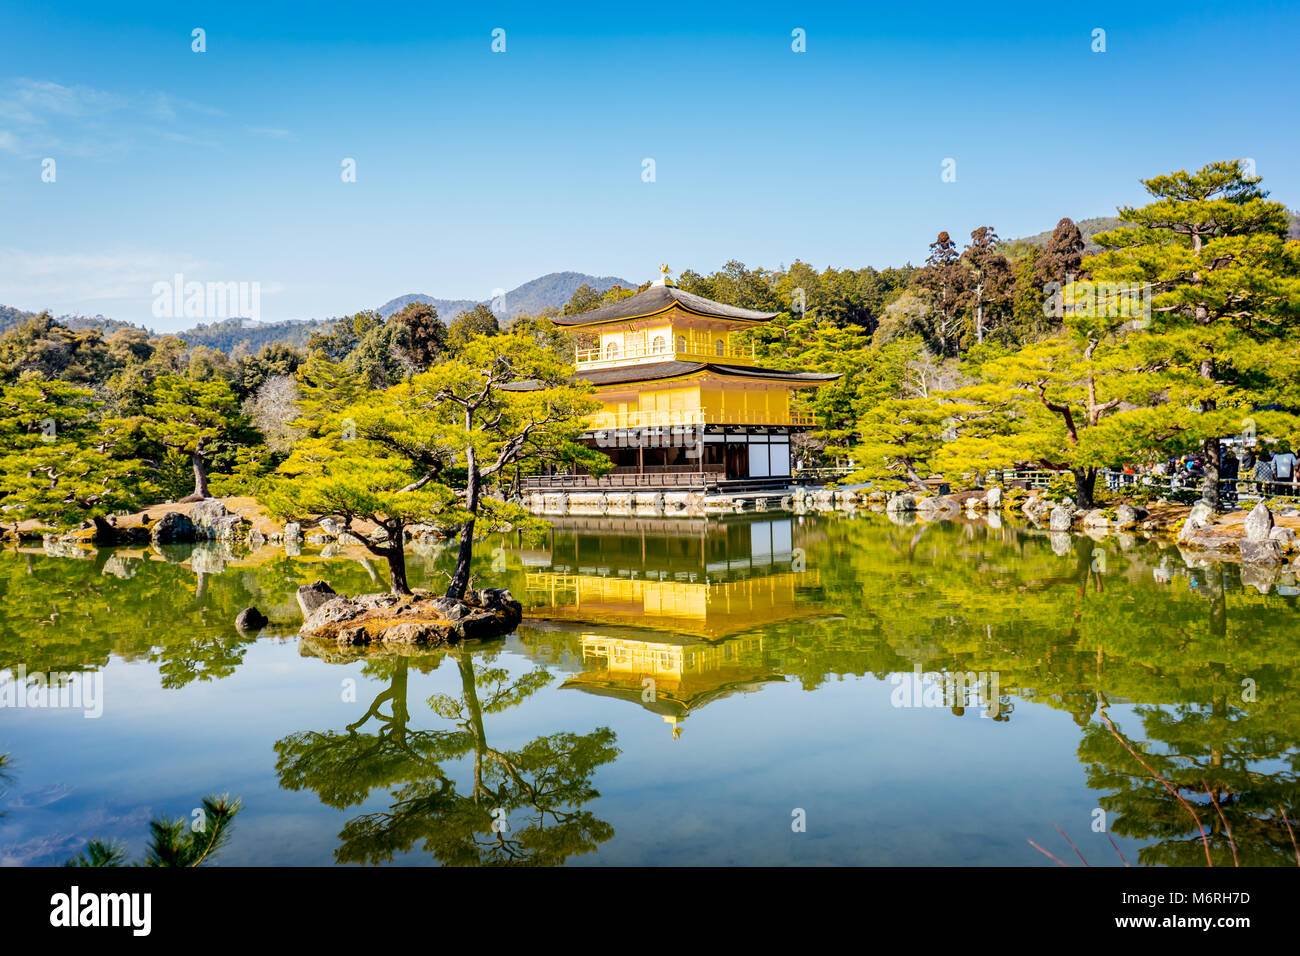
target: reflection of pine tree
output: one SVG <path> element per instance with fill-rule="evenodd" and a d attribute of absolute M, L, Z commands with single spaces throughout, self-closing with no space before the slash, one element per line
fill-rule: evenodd
<path fill-rule="evenodd" d="M 147 852 L 139 865 L 148 867 L 185 868 L 197 867 L 215 857 L 228 841 L 234 818 L 241 811 L 241 801 L 227 797 L 208 796 L 203 798 L 201 825 L 197 826 L 188 819 L 159 817 L 152 820 L 149 829 L 150 834 Z M 78 856 L 67 861 L 66 865 L 72 867 L 114 867 L 126 865 L 127 850 L 119 844 L 91 839 Z"/>
<path fill-rule="evenodd" d="M 971 535 L 957 523 L 932 524 L 918 543 L 913 530 L 872 522 L 829 522 L 827 548 L 809 550 L 809 566 L 819 568 L 829 604 L 862 609 L 830 634 L 853 638 L 855 657 L 837 656 L 838 648 L 809 626 L 799 640 L 800 659 L 779 661 L 782 671 L 803 666 L 815 674 L 849 670 L 865 659 L 877 668 L 890 650 L 904 660 L 885 669 L 907 670 L 916 662 L 933 671 L 999 672 L 1003 692 L 1067 711 L 1084 731 L 1079 754 L 1118 834 L 1154 842 L 1139 854 L 1140 862 L 1205 866 L 1205 849 L 1192 815 L 1096 719 L 1097 693 L 1139 704 L 1145 737 L 1159 753 L 1143 754 L 1195 809 L 1206 829 L 1216 866 L 1234 863 L 1225 828 L 1202 780 L 1215 795 L 1235 839 L 1241 864 L 1295 864 L 1296 855 L 1286 821 L 1295 829 L 1300 812 L 1300 699 L 1294 662 L 1300 649 L 1295 629 L 1281 625 L 1292 612 L 1281 597 L 1241 589 L 1232 569 L 1197 569 L 1194 590 L 1160 583 L 1150 570 L 1169 556 L 1150 544 L 1119 551 L 1113 544 L 1075 535 L 1064 554 L 1053 553 L 1048 540 L 1010 527 Z M 1241 697 L 1245 677 L 1259 686 L 1258 701 L 1244 703 Z M 1093 566 L 1096 547 L 1105 549 L 1105 573 Z"/>
<path fill-rule="evenodd" d="M 1300 717 L 1294 705 L 1294 647 L 1287 629 L 1276 628 L 1277 607 L 1249 594 L 1229 602 L 1223 568 L 1204 571 L 1194 597 L 1200 613 L 1180 621 L 1175 640 L 1158 641 L 1117 621 L 1109 647 L 1122 659 L 1110 662 L 1109 691 L 1147 704 L 1135 707 L 1148 744 L 1133 742 L 1143 759 L 1191 806 L 1205 831 L 1214 865 L 1233 865 L 1233 842 L 1241 865 L 1295 865 L 1297 858 L 1288 821 L 1294 826 L 1300 803 L 1300 750 Z M 1110 793 L 1099 804 L 1114 816 L 1112 827 L 1115 833 L 1156 841 L 1139 851 L 1140 862 L 1167 865 L 1206 865 L 1205 842 L 1190 810 L 1128 752 L 1108 728 L 1095 724 L 1086 729 L 1078 753 L 1088 767 L 1088 785 Z M 1247 676 L 1268 690 L 1256 701 L 1242 701 L 1243 680 Z"/>
<path fill-rule="evenodd" d="M 0 753 L 0 798 L 3 798 L 7 792 L 8 786 L 12 779 L 12 776 L 8 769 L 10 762 L 10 755 L 6 753 Z M 5 812 L 0 809 L 0 819 L 4 818 Z"/>
<path fill-rule="evenodd" d="M 1300 810 L 1300 783 L 1293 735 L 1282 733 L 1269 712 L 1229 706 L 1227 694 L 1234 686 L 1220 678 L 1210 705 L 1185 704 L 1170 708 L 1142 706 L 1136 708 L 1148 743 L 1131 742 L 1147 764 L 1167 782 L 1195 812 L 1210 844 L 1210 856 L 1216 866 L 1234 866 L 1232 842 L 1241 866 L 1295 865 L 1296 857 L 1286 820 L 1295 821 Z M 1088 786 L 1107 792 L 1098 802 L 1112 817 L 1111 829 L 1119 835 L 1155 841 L 1139 851 L 1139 862 L 1150 865 L 1207 865 L 1202 833 L 1188 808 L 1132 756 L 1105 726 L 1093 725 L 1086 730 L 1080 746 L 1080 759 L 1087 763 Z M 1272 762 L 1278 769 L 1264 770 Z"/>
<path fill-rule="evenodd" d="M 126 660 L 146 659 L 158 664 L 161 686 L 169 689 L 233 676 L 257 636 L 240 633 L 231 623 L 239 611 L 251 605 L 259 607 L 275 621 L 295 620 L 299 612 L 293 592 L 319 576 L 319 566 L 282 556 L 246 564 L 232 564 L 223 572 L 202 575 L 204 586 L 201 594 L 197 575 L 181 561 L 192 559 L 193 546 L 165 546 L 157 553 L 124 548 L 88 552 L 85 561 L 31 552 L 0 551 L 0 662 L 0 670 L 24 664 L 29 672 L 70 672 L 103 667 L 113 656 Z M 341 591 L 356 593 L 374 589 L 370 575 L 357 564 L 339 561 L 330 567 L 330 578 Z M 423 558 L 410 562 L 420 584 L 428 581 L 434 570 Z"/>
<path fill-rule="evenodd" d="M 600 795 L 589 783 L 594 770 L 617 757 L 613 731 L 603 727 L 584 735 L 561 733 L 536 738 L 517 751 L 502 751 L 490 746 L 483 718 L 518 705 L 551 680 L 543 668 L 513 679 L 503 667 L 475 666 L 474 654 L 463 650 L 454 655 L 461 680 L 460 695 L 434 694 L 427 705 L 450 726 L 430 730 L 410 728 L 407 701 L 407 657 L 394 658 L 374 668 L 387 672 L 389 686 L 377 696 L 363 716 L 340 733 L 302 732 L 276 742 L 277 768 L 284 788 L 316 790 L 325 804 L 341 808 L 362 803 L 374 788 L 388 788 L 392 802 L 387 810 L 357 816 L 343 827 L 338 862 L 384 863 L 419 843 L 445 865 L 554 865 L 591 850 L 614 835 L 612 827 L 581 807 Z M 464 791 L 442 766 L 445 761 L 472 757 L 472 776 Z M 372 734 L 358 731 L 374 719 L 378 725 Z"/>

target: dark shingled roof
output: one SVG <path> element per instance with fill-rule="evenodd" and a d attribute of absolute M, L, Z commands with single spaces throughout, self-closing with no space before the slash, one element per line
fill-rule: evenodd
<path fill-rule="evenodd" d="M 673 378 L 705 371 L 710 371 L 725 376 L 776 379 L 801 382 L 822 382 L 833 381 L 841 376 L 836 373 L 817 373 L 788 371 L 757 367 L 683 361 L 667 362 L 578 371 L 575 378 L 602 385 Z"/>
<path fill-rule="evenodd" d="M 573 379 L 588 381 L 597 386 L 675 378 L 703 371 L 713 372 L 723 376 L 757 378 L 795 382 L 819 383 L 833 381 L 841 377 L 839 373 L 797 372 L 756 367 L 682 361 L 669 361 L 656 363 L 579 371 Z M 520 391 L 535 390 L 541 386 L 532 381 L 520 381 L 504 387 L 509 390 Z"/>
<path fill-rule="evenodd" d="M 553 317 L 551 321 L 560 326 L 578 326 L 611 322 L 653 315 L 675 306 L 698 315 L 724 319 L 755 322 L 767 322 L 780 313 L 768 313 L 722 304 L 668 285 L 656 284 L 646 290 L 615 303 L 577 315 Z"/>

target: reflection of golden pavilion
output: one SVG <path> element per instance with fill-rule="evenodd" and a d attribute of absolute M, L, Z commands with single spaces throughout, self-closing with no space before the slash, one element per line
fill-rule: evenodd
<path fill-rule="evenodd" d="M 561 685 L 599 695 L 631 700 L 658 714 L 673 727 L 673 739 L 680 737 L 681 722 L 695 710 L 719 698 L 760 689 L 763 684 L 784 680 L 762 663 L 763 637 L 742 638 L 717 643 L 673 643 L 671 639 L 659 642 L 601 635 L 583 635 L 581 656 L 589 669 Z"/>
<path fill-rule="evenodd" d="M 558 620 L 636 626 L 674 631 L 706 638 L 718 638 L 757 627 L 769 622 L 814 613 L 818 610 L 798 601 L 799 589 L 818 586 L 821 578 L 816 569 L 731 581 L 716 582 L 624 577 L 613 575 L 536 572 L 526 574 L 526 588 L 531 606 L 529 616 Z"/>
<path fill-rule="evenodd" d="M 548 563 L 538 551 L 529 551 L 525 586 L 530 617 L 609 625 L 631 625 L 713 639 L 745 631 L 773 621 L 818 613 L 803 591 L 820 586 L 820 573 L 808 567 L 804 529 L 794 516 L 781 515 L 699 523 L 687 533 L 662 521 L 628 519 L 580 518 L 555 519 L 550 537 Z"/>
<path fill-rule="evenodd" d="M 809 590 L 820 587 L 820 572 L 807 567 L 805 530 L 793 516 L 782 515 L 703 522 L 686 534 L 661 522 L 622 518 L 615 527 L 606 518 L 557 518 L 551 535 L 548 565 L 537 550 L 529 551 L 525 584 L 528 617 L 602 626 L 602 633 L 584 633 L 581 646 L 584 671 L 563 686 L 636 702 L 673 724 L 676 739 L 679 721 L 710 701 L 784 679 L 763 661 L 764 628 L 774 623 L 823 613 Z"/>

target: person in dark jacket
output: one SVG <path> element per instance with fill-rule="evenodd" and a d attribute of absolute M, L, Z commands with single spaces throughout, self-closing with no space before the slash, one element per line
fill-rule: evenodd
<path fill-rule="evenodd" d="M 1219 479 L 1222 484 L 1224 495 L 1228 500 L 1235 502 L 1237 495 L 1237 480 L 1239 472 L 1239 461 L 1233 450 L 1222 443 L 1219 450 Z"/>
<path fill-rule="evenodd" d="M 1239 494 L 1248 494 L 1253 492 L 1253 473 L 1256 462 L 1254 452 L 1248 447 L 1243 445 L 1240 452 L 1238 486 Z"/>

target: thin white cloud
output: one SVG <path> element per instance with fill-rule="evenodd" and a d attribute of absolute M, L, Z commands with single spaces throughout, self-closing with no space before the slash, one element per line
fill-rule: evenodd
<path fill-rule="evenodd" d="M 210 149 L 216 149 L 220 147 L 221 143 L 219 139 L 204 135 L 196 135 L 172 130 L 152 128 L 147 128 L 147 132 L 167 141 Z"/>
<path fill-rule="evenodd" d="M 64 253 L 35 252 L 11 247 L 0 247 L 0 303 L 31 311 L 49 310 L 55 314 L 100 314 L 164 330 L 192 326 L 194 319 L 183 316 L 170 319 L 153 317 L 154 285 L 160 282 L 174 284 L 176 274 L 182 274 L 184 283 L 256 283 L 263 316 L 270 299 L 292 291 L 283 283 L 255 275 L 237 274 L 220 263 L 186 254 L 134 248 Z M 210 316 L 216 321 L 226 316 Z"/>
<path fill-rule="evenodd" d="M 250 133 L 272 139 L 281 140 L 292 140 L 294 137 L 292 132 L 286 129 L 266 127 L 250 127 L 245 128 Z"/>
<path fill-rule="evenodd" d="M 33 125 L 46 123 L 55 118 L 81 118 L 104 116 L 127 106 L 127 100 L 117 94 L 80 85 L 66 86 L 54 82 L 21 78 L 12 82 L 10 87 L 0 99 L 0 115 L 15 122 Z"/>
<path fill-rule="evenodd" d="M 149 95 L 150 103 L 149 108 L 156 118 L 170 121 L 176 119 L 184 113 L 195 113 L 208 116 L 226 116 L 225 111 L 166 93 L 158 92 Z"/>
<path fill-rule="evenodd" d="M 0 248 L 0 303 L 32 310 L 47 308 L 57 312 L 75 311 L 84 303 L 114 301 L 149 301 L 154 282 L 170 281 L 175 273 L 182 272 L 198 278 L 200 273 L 211 271 L 211 265 L 188 255 L 145 250 L 119 250 L 106 252 L 36 253 L 14 248 Z"/>
<path fill-rule="evenodd" d="M 129 152 L 142 137 L 161 139 L 208 149 L 221 147 L 221 141 L 209 134 L 210 119 L 227 115 L 221 110 L 158 90 L 129 95 L 78 85 L 69 86 L 46 80 L 18 78 L 0 87 L 0 120 L 15 128 L 1 131 L 7 139 L 0 140 L 0 150 L 28 156 L 65 155 L 100 157 Z"/>

